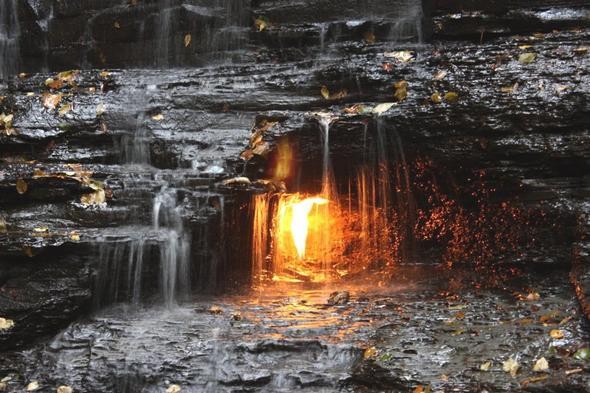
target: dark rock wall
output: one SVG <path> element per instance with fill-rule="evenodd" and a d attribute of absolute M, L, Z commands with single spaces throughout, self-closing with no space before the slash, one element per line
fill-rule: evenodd
<path fill-rule="evenodd" d="M 371 137 L 377 128 L 374 114 L 344 111 L 359 102 L 370 109 L 379 103 L 395 101 L 393 84 L 402 79 L 408 81 L 408 97 L 380 117 L 383 128 L 400 137 L 392 149 L 404 148 L 417 199 L 416 238 L 426 257 L 438 262 L 468 262 L 480 259 L 493 269 L 497 260 L 569 264 L 572 243 L 577 239 L 577 218 L 587 212 L 590 124 L 589 32 L 586 7 L 580 2 L 489 2 L 476 9 L 475 2 L 438 2 L 426 4 L 422 16 L 413 1 L 245 1 L 242 8 L 227 8 L 231 1 L 208 2 L 46 1 L 20 2 L 22 70 L 29 71 L 48 69 L 53 71 L 14 79 L 1 90 L 0 113 L 14 114 L 15 135 L 0 129 L 0 316 L 15 319 L 17 328 L 9 333 L 0 332 L 0 347 L 20 345 L 27 337 L 53 331 L 90 306 L 94 271 L 98 264 L 95 238 L 128 241 L 139 231 L 150 233 L 152 200 L 165 183 L 176 187 L 184 212 L 185 228 L 191 230 L 194 290 L 211 291 L 249 281 L 249 234 L 243 231 L 251 212 L 247 195 L 218 185 L 220 179 L 244 173 L 254 178 L 265 177 L 266 158 L 261 155 L 246 164 L 238 157 L 248 146 L 252 127 L 269 118 L 279 123 L 263 136 L 272 151 L 277 140 L 286 136 L 299 146 L 300 179 L 319 171 L 322 150 L 315 111 L 333 112 L 331 151 L 342 172 L 353 172 L 363 150 L 360 136 L 366 129 Z M 150 169 L 130 169 L 125 152 L 140 144 L 145 133 Z M 94 191 L 85 177 L 104 184 L 106 207 L 84 206 L 79 198 Z M 49 88 L 44 81 L 61 70 L 86 67 L 65 87 Z M 415 59 L 405 64 L 383 54 L 402 49 L 416 50 Z M 457 102 L 432 103 L 433 93 L 457 92 Z M 43 105 L 43 94 L 61 94 L 61 102 L 53 110 Z M 537 58 L 529 65 L 518 61 L 523 52 L 534 52 Z M 101 73 L 100 68 L 156 67 L 151 70 L 119 70 Z M 344 94 L 326 100 L 320 93 L 321 87 Z M 476 21 L 483 14 L 448 14 L 482 9 L 486 25 Z M 257 32 L 255 18 L 265 18 L 269 26 Z M 415 45 L 420 36 L 428 39 L 432 25 L 434 36 L 425 44 Z M 289 187 L 315 187 L 302 181 Z M 559 10 L 537 15 L 558 4 Z M 171 24 L 162 29 L 164 13 Z M 185 35 L 191 33 L 191 42 L 185 46 Z M 207 69 L 191 66 L 218 64 Z"/>

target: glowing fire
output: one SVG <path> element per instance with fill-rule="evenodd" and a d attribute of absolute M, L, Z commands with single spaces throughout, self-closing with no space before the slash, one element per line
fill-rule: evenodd
<path fill-rule="evenodd" d="M 306 251 L 306 247 L 309 225 L 309 215 L 314 205 L 324 205 L 328 203 L 327 199 L 316 197 L 312 197 L 291 205 L 292 213 L 290 229 L 297 253 L 300 259 L 304 259 Z"/>

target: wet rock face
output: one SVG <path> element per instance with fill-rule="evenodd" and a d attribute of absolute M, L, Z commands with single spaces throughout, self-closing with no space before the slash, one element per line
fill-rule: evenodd
<path fill-rule="evenodd" d="M 0 316 L 15 319 L 17 328 L 1 338 L 3 347 L 21 345 L 35 335 L 60 329 L 89 305 L 100 263 L 94 244 L 101 238 L 107 245 L 130 244 L 142 237 L 157 250 L 171 238 L 153 227 L 153 199 L 169 186 L 175 189 L 183 228 L 190 232 L 191 284 L 194 291 L 214 292 L 250 282 L 250 218 L 249 195 L 237 187 L 220 187 L 220 179 L 246 174 L 253 180 L 267 177 L 277 141 L 287 137 L 296 148 L 300 182 L 288 183 L 290 190 L 317 191 L 322 153 L 320 126 L 313 112 L 332 112 L 330 152 L 338 174 L 345 178 L 363 162 L 364 141 L 372 142 L 380 125 L 396 140 L 389 152 L 393 158 L 404 152 L 420 209 L 416 218 L 419 246 L 428 261 L 472 261 L 483 256 L 490 267 L 500 259 L 568 264 L 578 214 L 586 210 L 589 124 L 588 29 L 566 30 L 531 36 L 535 31 L 579 25 L 582 7 L 545 25 L 521 23 L 526 12 L 514 1 L 493 20 L 501 26 L 517 21 L 529 31 L 521 37 L 507 37 L 516 31 L 505 29 L 479 44 L 481 33 L 472 19 L 451 17 L 443 4 L 425 6 L 422 13 L 434 12 L 443 27 L 427 45 L 413 45 L 431 21 L 424 21 L 416 2 L 384 1 L 232 1 L 141 1 L 136 5 L 115 1 L 24 1 L 20 10 L 23 70 L 36 71 L 41 64 L 55 71 L 74 68 L 161 67 L 153 70 L 81 70 L 70 83 L 56 89 L 46 85 L 47 78 L 58 78 L 56 71 L 15 79 L 1 89 L 0 113 L 14 114 L 15 135 L 0 128 L 0 305 Z M 262 136 L 269 149 L 245 162 L 239 155 L 248 148 L 252 128 L 265 119 L 278 123 Z M 144 259 L 150 267 L 143 298 L 159 297 L 160 252 L 156 250 Z M 409 95 L 377 119 L 370 110 L 379 103 L 395 101 L 393 83 L 406 79 Z M 108 301 L 129 301 L 130 248 L 122 247 L 121 291 Z M 220 377 L 225 386 L 268 384 L 266 372 Z M 82 204 L 82 198 L 97 191 L 95 182 L 101 183 L 106 204 Z M 384 54 L 403 49 L 416 51 L 409 63 Z M 64 94 L 55 109 L 43 104 L 48 95 Z M 271 23 L 262 31 L 256 31 L 253 20 L 260 15 Z M 529 65 L 519 61 L 522 52 L 535 52 L 536 58 Z M 520 215 L 522 207 L 534 209 L 536 222 Z M 368 381 L 366 374 L 380 370 L 360 367 L 358 381 Z M 506 238 L 523 228 L 532 228 L 523 239 Z M 301 386 L 322 376 L 297 375 Z M 168 69 L 169 66 L 214 65 L 207 68 Z M 444 100 L 447 92 L 456 92 L 459 100 Z M 332 93 L 328 100 L 321 96 L 322 85 Z M 368 111 L 348 110 L 360 102 Z M 549 2 L 536 2 L 535 10 L 548 6 Z M 580 6 L 576 1 L 550 5 Z M 484 208 L 478 193 L 487 192 Z M 475 37 L 478 44 L 461 41 Z"/>

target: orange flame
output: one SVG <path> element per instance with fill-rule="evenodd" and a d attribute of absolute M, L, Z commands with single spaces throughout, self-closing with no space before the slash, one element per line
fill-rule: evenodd
<path fill-rule="evenodd" d="M 295 203 L 291 206 L 292 210 L 292 215 L 290 229 L 297 253 L 300 259 L 304 259 L 306 251 L 306 247 L 309 225 L 309 214 L 314 205 L 323 205 L 329 203 L 325 198 L 313 197 L 302 200 L 301 202 Z"/>

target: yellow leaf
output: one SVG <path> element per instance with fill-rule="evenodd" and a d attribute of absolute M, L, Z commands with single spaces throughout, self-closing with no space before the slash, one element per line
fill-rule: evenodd
<path fill-rule="evenodd" d="M 339 91 L 331 96 L 330 99 L 332 99 L 336 100 L 346 98 L 344 97 L 348 96 L 348 91 L 345 89 L 343 89 Z"/>
<path fill-rule="evenodd" d="M 394 96 L 398 102 L 402 102 L 406 99 L 408 94 L 407 91 L 408 83 L 404 80 L 402 80 L 395 83 L 394 86 L 395 89 Z"/>
<path fill-rule="evenodd" d="M 58 112 L 59 115 L 62 116 L 66 115 L 66 114 L 72 110 L 72 105 L 70 104 L 65 104 L 61 106 Z"/>
<path fill-rule="evenodd" d="M 480 365 L 480 370 L 486 372 L 490 370 L 492 366 L 492 361 L 488 361 Z"/>
<path fill-rule="evenodd" d="M 371 359 L 376 357 L 377 353 L 377 349 L 375 347 L 366 348 L 363 354 L 364 359 Z"/>
<path fill-rule="evenodd" d="M 33 381 L 29 383 L 26 388 L 27 391 L 34 391 L 39 389 L 40 387 L 39 383 L 37 381 Z"/>
<path fill-rule="evenodd" d="M 35 96 L 35 93 L 33 92 L 28 92 L 27 91 L 26 96 L 31 97 L 31 96 Z"/>
<path fill-rule="evenodd" d="M 532 47 L 532 45 L 524 44 L 526 45 L 519 45 L 518 47 L 519 49 L 524 50 L 528 49 Z"/>
<path fill-rule="evenodd" d="M 518 61 L 522 64 L 529 64 L 533 62 L 536 58 L 536 54 L 529 52 L 525 53 L 522 53 L 519 57 Z"/>
<path fill-rule="evenodd" d="M 191 44 L 192 39 L 192 35 L 189 33 L 184 36 L 184 45 L 185 47 L 189 47 Z"/>
<path fill-rule="evenodd" d="M 63 85 L 63 83 L 61 79 L 57 79 L 49 78 L 45 80 L 45 84 L 48 88 L 53 89 L 60 89 Z"/>
<path fill-rule="evenodd" d="M 384 56 L 389 58 L 393 58 L 401 62 L 406 63 L 412 61 L 414 58 L 414 52 L 410 51 L 395 51 L 391 52 L 388 52 L 384 53 Z"/>
<path fill-rule="evenodd" d="M 166 393 L 180 393 L 181 391 L 181 389 L 179 385 L 174 384 L 172 385 L 171 385 L 167 388 Z"/>
<path fill-rule="evenodd" d="M 215 315 L 223 313 L 223 310 L 218 306 L 213 305 L 213 306 L 210 307 L 209 312 L 210 313 Z"/>
<path fill-rule="evenodd" d="M 452 103 L 457 101 L 459 97 L 457 93 L 455 92 L 447 92 L 444 96 L 444 100 Z"/>
<path fill-rule="evenodd" d="M 28 184 L 22 179 L 18 179 L 16 183 L 16 189 L 18 193 L 22 195 L 23 194 L 27 192 L 28 188 Z"/>
<path fill-rule="evenodd" d="M 503 362 L 503 371 L 510 373 L 511 376 L 514 377 L 516 376 L 520 367 L 520 366 L 516 360 L 511 357 L 509 359 Z"/>
<path fill-rule="evenodd" d="M 82 195 L 80 199 L 80 200 L 82 204 L 87 206 L 94 205 L 100 205 L 104 203 L 105 203 L 106 197 L 105 191 L 103 189 L 99 189 L 92 193 Z"/>
<path fill-rule="evenodd" d="M 545 372 L 549 369 L 549 365 L 547 360 L 543 357 L 536 361 L 533 367 L 533 371 L 538 372 Z"/>
<path fill-rule="evenodd" d="M 61 101 L 62 97 L 62 93 L 58 94 L 43 93 L 42 98 L 42 102 L 45 108 L 50 109 L 54 109 L 58 106 Z"/>
<path fill-rule="evenodd" d="M 75 241 L 80 241 L 80 236 L 79 234 L 75 232 L 71 232 L 70 235 L 70 240 Z"/>
<path fill-rule="evenodd" d="M 436 104 L 438 104 L 442 102 L 442 98 L 440 94 L 437 92 L 436 92 L 431 95 L 431 101 Z"/>
<path fill-rule="evenodd" d="M 111 75 L 111 73 L 110 72 L 106 70 L 102 70 L 99 74 L 100 78 L 105 79 L 109 78 Z"/>
<path fill-rule="evenodd" d="M 39 233 L 43 233 L 48 232 L 48 228 L 46 227 L 37 227 L 33 229 L 33 231 Z"/>
<path fill-rule="evenodd" d="M 565 336 L 564 332 L 562 330 L 556 329 L 554 329 L 550 331 L 550 336 L 554 339 L 563 339 Z"/>
<path fill-rule="evenodd" d="M 7 330 L 11 329 L 15 324 L 13 320 L 0 317 L 0 331 Z"/>
<path fill-rule="evenodd" d="M 267 28 L 268 26 L 268 21 L 265 19 L 267 18 L 259 17 L 255 19 L 255 26 L 258 31 L 261 32 Z"/>
<path fill-rule="evenodd" d="M 390 109 L 396 104 L 394 103 L 382 103 L 373 108 L 372 113 L 380 115 L 383 113 L 387 112 Z"/>
<path fill-rule="evenodd" d="M 152 120 L 157 121 L 162 121 L 164 118 L 163 114 L 159 113 L 161 114 L 159 114 L 152 116 Z"/>
<path fill-rule="evenodd" d="M 328 99 L 330 98 L 330 93 L 328 88 L 324 85 L 323 84 L 320 91 L 323 98 L 327 100 Z"/>
<path fill-rule="evenodd" d="M 0 233 L 5 233 L 7 230 L 7 223 L 0 215 Z"/>
<path fill-rule="evenodd" d="M 57 388 L 57 393 L 73 393 L 73 389 L 69 386 L 65 385 L 62 385 Z"/>

